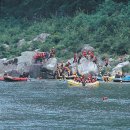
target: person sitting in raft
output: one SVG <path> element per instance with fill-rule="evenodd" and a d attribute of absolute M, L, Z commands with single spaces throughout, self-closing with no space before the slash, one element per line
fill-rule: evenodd
<path fill-rule="evenodd" d="M 92 76 L 92 83 L 96 82 L 97 80 L 97 75 L 96 74 Z"/>
<path fill-rule="evenodd" d="M 86 83 L 86 80 L 85 75 L 82 75 L 81 78 L 81 82 L 84 87 Z"/>
<path fill-rule="evenodd" d="M 76 72 L 73 73 L 74 81 L 77 81 L 78 83 L 78 76 Z"/>
<path fill-rule="evenodd" d="M 122 76 L 119 71 L 115 76 L 115 78 L 121 78 Z"/>
<path fill-rule="evenodd" d="M 103 81 L 108 82 L 109 82 L 109 78 L 108 74 L 104 74 L 103 77 Z"/>
<path fill-rule="evenodd" d="M 79 74 L 75 73 L 74 80 L 75 81 L 80 83 L 82 80 L 82 78 L 77 75 Z M 74 74 L 73 73 L 73 75 L 74 75 Z"/>
<path fill-rule="evenodd" d="M 21 78 L 28 78 L 29 77 L 29 73 L 27 72 L 22 72 L 24 73 L 19 76 Z"/>
<path fill-rule="evenodd" d="M 5 71 L 4 76 L 8 76 L 10 75 L 6 72 Z"/>
<path fill-rule="evenodd" d="M 92 83 L 92 74 L 88 74 L 88 76 L 86 82 L 88 83 Z"/>

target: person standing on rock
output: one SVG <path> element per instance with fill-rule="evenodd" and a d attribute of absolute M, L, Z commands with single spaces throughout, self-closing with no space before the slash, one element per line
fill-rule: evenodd
<path fill-rule="evenodd" d="M 97 58 L 98 57 L 94 56 L 93 61 L 96 65 L 97 63 Z"/>
<path fill-rule="evenodd" d="M 82 57 L 82 55 L 81 53 L 78 57 L 78 64 L 80 64 L 80 61 Z"/>
<path fill-rule="evenodd" d="M 50 50 L 50 58 L 55 57 L 56 51 L 54 47 Z"/>
<path fill-rule="evenodd" d="M 93 59 L 94 57 L 94 52 L 89 50 L 88 53 L 88 54 L 90 57 L 90 59 Z"/>
<path fill-rule="evenodd" d="M 82 56 L 86 58 L 87 58 L 87 51 L 85 50 L 82 51 Z"/>
<path fill-rule="evenodd" d="M 73 63 L 77 63 L 77 53 L 74 53 L 74 58 Z"/>

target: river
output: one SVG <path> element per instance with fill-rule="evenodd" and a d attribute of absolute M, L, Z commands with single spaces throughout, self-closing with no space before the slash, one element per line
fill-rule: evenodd
<path fill-rule="evenodd" d="M 130 85 L 126 84 L 127 85 L 121 84 L 103 84 L 99 86 L 101 87 L 95 88 L 68 88 L 66 81 L 42 80 L 40 81 L 18 82 L 16 83 L 0 82 L 0 130 L 56 130 L 60 129 L 71 130 L 102 130 L 116 130 L 114 129 L 126 130 L 130 129 Z M 105 97 L 105 100 L 102 98 Z"/>

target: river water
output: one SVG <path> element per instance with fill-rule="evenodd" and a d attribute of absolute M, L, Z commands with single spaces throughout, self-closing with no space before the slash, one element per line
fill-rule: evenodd
<path fill-rule="evenodd" d="M 22 82 L 14 83 L 0 82 L 0 130 L 56 130 L 60 129 L 71 130 L 102 130 L 126 130 L 130 129 L 130 85 L 117 84 L 111 85 L 113 84 L 103 84 L 97 88 L 69 88 L 65 81 L 44 80 L 42 81 L 36 81 Z M 103 97 L 107 97 L 104 101 Z"/>

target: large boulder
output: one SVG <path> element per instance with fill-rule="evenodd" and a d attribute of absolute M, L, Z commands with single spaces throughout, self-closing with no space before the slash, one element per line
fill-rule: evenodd
<path fill-rule="evenodd" d="M 25 39 L 22 39 L 18 41 L 17 45 L 18 47 L 22 47 L 26 42 Z"/>
<path fill-rule="evenodd" d="M 50 58 L 43 64 L 43 68 L 47 68 L 45 69 L 55 72 L 57 67 L 57 62 L 58 62 L 56 58 Z"/>
<path fill-rule="evenodd" d="M 27 52 L 23 52 L 22 51 L 21 56 L 17 57 L 18 59 L 18 61 L 17 70 L 22 73 L 25 72 L 29 72 L 30 67 L 33 62 L 33 56 L 34 56 L 36 52 L 32 51 L 25 51 Z"/>
<path fill-rule="evenodd" d="M 43 42 L 45 42 L 46 38 L 51 34 L 44 33 L 41 33 L 41 34 L 34 38 L 32 41 Z"/>
<path fill-rule="evenodd" d="M 41 70 L 42 74 L 42 77 L 46 79 L 53 79 L 54 78 L 54 74 L 57 68 L 57 62 L 58 62 L 56 58 L 49 58 L 51 59 L 47 59 L 49 60 L 44 63 L 43 62 L 43 66 Z"/>
<path fill-rule="evenodd" d="M 96 73 L 98 73 L 98 68 L 96 64 L 91 61 L 87 60 L 86 58 L 82 58 L 81 60 L 81 64 L 78 65 L 78 73 L 82 75 L 84 75 L 82 74 L 86 75 L 91 72 Z"/>
<path fill-rule="evenodd" d="M 82 47 L 82 52 L 84 50 L 89 51 L 87 50 L 94 51 L 94 48 L 88 44 L 84 44 L 83 49 Z"/>
<path fill-rule="evenodd" d="M 43 77 L 42 74 L 41 70 L 42 68 L 42 64 L 33 64 L 30 66 L 29 73 L 30 77 L 33 78 L 38 78 Z"/>
<path fill-rule="evenodd" d="M 118 72 L 122 74 L 122 69 L 125 65 L 126 66 L 130 65 L 130 62 L 129 61 L 125 61 L 125 62 L 120 63 L 115 67 L 112 69 L 112 75 L 114 75 L 115 76 Z"/>
<path fill-rule="evenodd" d="M 10 59 L 8 60 L 5 58 L 1 59 L 0 60 L 0 76 L 4 76 L 2 75 L 6 72 L 9 72 L 13 70 L 16 70 L 17 65 L 15 64 L 14 63 L 14 59 Z"/>

